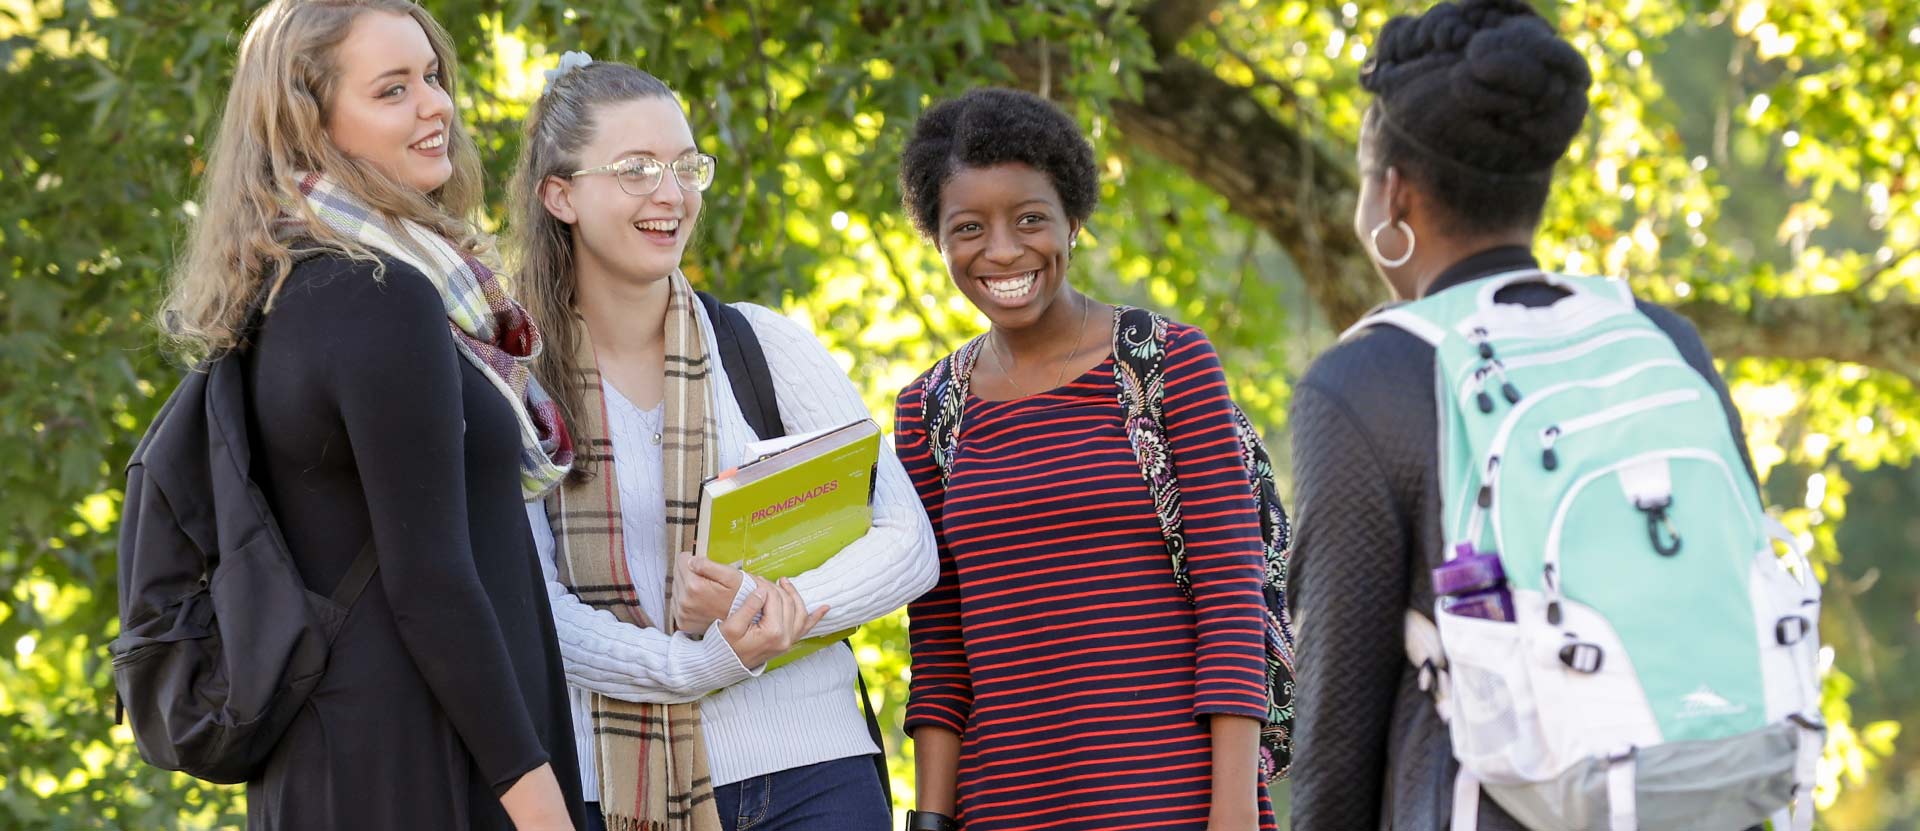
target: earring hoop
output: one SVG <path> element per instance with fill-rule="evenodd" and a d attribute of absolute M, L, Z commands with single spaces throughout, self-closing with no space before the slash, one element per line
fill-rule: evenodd
<path fill-rule="evenodd" d="M 1414 254 L 1417 242 L 1413 229 L 1403 220 L 1389 222 L 1384 220 L 1370 232 L 1371 253 L 1373 257 L 1382 267 L 1393 268 L 1406 264 Z M 1379 241 L 1380 234 L 1392 224 L 1407 238 L 1406 250 L 1400 257 L 1389 260 L 1383 257 L 1380 250 Z"/>

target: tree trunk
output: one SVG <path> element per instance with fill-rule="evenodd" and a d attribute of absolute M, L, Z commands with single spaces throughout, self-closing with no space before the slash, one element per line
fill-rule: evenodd
<path fill-rule="evenodd" d="M 1692 300 L 1672 306 L 1695 323 L 1710 351 L 1719 358 L 1755 357 L 1810 361 L 1826 360 L 1855 363 L 1899 374 L 1920 382 L 1920 307 L 1906 302 L 1877 302 L 1851 292 L 1797 297 L 1757 297 L 1749 308 L 1702 300 Z"/>
<path fill-rule="evenodd" d="M 1139 101 L 1115 100 L 1116 122 L 1127 140 L 1175 164 L 1225 198 L 1231 210 L 1251 220 L 1281 245 L 1298 265 L 1309 294 L 1335 328 L 1345 328 L 1388 295 L 1351 226 L 1358 183 L 1349 160 L 1336 157 L 1296 127 L 1282 122 L 1245 88 L 1223 80 L 1212 69 L 1177 53 L 1174 47 L 1219 5 L 1218 0 L 1159 0 L 1144 7 L 1131 22 L 1146 28 L 1160 67 L 1142 74 L 1143 93 Z M 1678 304 L 1675 309 L 1694 321 L 1709 349 L 1720 358 L 1752 357 L 1853 362 L 1920 380 L 1920 307 L 1908 302 L 1875 302 L 1848 293 L 1811 296 L 1759 298 L 1748 309 L 1701 299 Z M 1036 88 L 1042 75 L 1037 44 L 1025 44 L 1000 53 L 1023 84 Z M 1050 62 L 1056 69 L 1067 64 L 1061 57 Z"/>
<path fill-rule="evenodd" d="M 1285 249 L 1299 268 L 1310 295 L 1336 328 L 1344 328 L 1389 296 L 1351 226 L 1358 186 L 1350 163 L 1333 157 L 1307 136 L 1272 117 L 1246 90 L 1220 79 L 1212 70 L 1183 56 L 1162 56 L 1159 70 L 1146 75 L 1140 102 L 1115 101 L 1116 122 L 1128 140 L 1176 164 L 1226 199 L 1231 210 L 1253 221 Z"/>

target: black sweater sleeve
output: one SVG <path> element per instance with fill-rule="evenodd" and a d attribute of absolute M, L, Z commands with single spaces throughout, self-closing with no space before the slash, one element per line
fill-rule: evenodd
<path fill-rule="evenodd" d="M 548 758 L 527 711 L 496 612 L 479 578 L 469 536 L 462 365 L 438 291 L 417 270 L 389 260 L 383 282 L 373 280 L 373 265 L 331 258 L 302 268 L 328 269 L 336 273 L 302 280 L 300 295 L 278 305 L 272 316 L 280 341 L 302 351 L 297 362 L 323 400 L 336 406 L 358 474 L 379 562 L 379 576 L 405 650 L 489 783 L 498 794 Z"/>
<path fill-rule="evenodd" d="M 1406 553 L 1409 533 L 1378 447 L 1369 439 L 1345 400 L 1306 380 L 1295 388 L 1289 416 L 1295 477 L 1297 534 L 1291 566 L 1291 599 L 1298 627 L 1295 760 L 1292 769 L 1292 827 L 1296 829 L 1370 829 L 1379 827 L 1388 760 L 1389 734 L 1404 657 L 1402 630 L 1411 579 Z"/>

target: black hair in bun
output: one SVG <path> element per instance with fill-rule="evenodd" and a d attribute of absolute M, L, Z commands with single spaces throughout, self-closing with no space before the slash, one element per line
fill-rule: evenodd
<path fill-rule="evenodd" d="M 1551 171 L 1580 130 L 1587 112 L 1591 74 L 1584 58 L 1523 0 L 1466 0 L 1442 3 L 1416 17 L 1395 17 L 1381 30 L 1371 58 L 1361 72 L 1361 85 L 1377 97 L 1367 115 L 1379 165 L 1396 167 L 1418 182 L 1452 214 L 1459 232 L 1496 232 L 1537 223 L 1551 182 Z"/>

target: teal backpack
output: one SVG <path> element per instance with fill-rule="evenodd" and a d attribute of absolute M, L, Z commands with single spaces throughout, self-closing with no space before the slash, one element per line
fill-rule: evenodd
<path fill-rule="evenodd" d="M 1817 677 L 1819 586 L 1791 534 L 1765 514 L 1717 393 L 1656 324 L 1637 309 L 1626 283 L 1528 270 L 1482 279 L 1370 315 L 1347 333 L 1388 324 L 1434 346 L 1446 565 L 1476 566 L 1495 554 L 1506 585 L 1468 597 L 1439 597 L 1431 614 L 1407 613 L 1407 651 L 1448 726 L 1460 772 L 1454 786 L 1452 831 L 1476 829 L 1480 791 L 1535 831 L 1631 831 L 1635 829 L 1739 829 L 1771 819 L 1776 830 L 1811 828 L 1814 769 L 1823 744 Z M 1529 281 L 1556 285 L 1569 295 L 1545 308 L 1495 302 L 1499 290 Z M 1436 568 L 1436 595 L 1460 573 Z"/>

